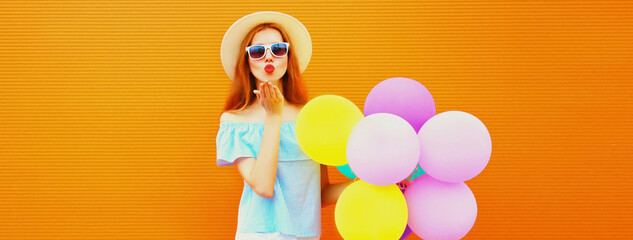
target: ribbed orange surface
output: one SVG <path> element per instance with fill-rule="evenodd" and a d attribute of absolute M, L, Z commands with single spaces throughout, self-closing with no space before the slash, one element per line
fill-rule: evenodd
<path fill-rule="evenodd" d="M 215 166 L 215 140 L 222 106 L 230 83 L 220 62 L 219 50 L 224 31 L 237 19 L 254 11 L 271 10 L 288 13 L 306 24 L 314 44 L 311 63 L 304 74 L 312 97 L 333 93 L 348 98 L 362 110 L 364 99 L 374 85 L 389 77 L 409 77 L 423 83 L 434 96 L 438 111 L 461 110 L 476 115 L 487 125 L 493 139 L 493 154 L 487 169 L 468 183 L 478 200 L 478 219 L 466 239 L 633 239 L 633 97 L 633 3 L 605 1 L 500 1 L 304 1 L 296 3 L 261 1 L 76 1 L 1 1 L 0 10 L 0 239 L 229 239 L 234 235 L 242 181 L 234 167 Z M 334 206 L 323 209 L 323 239 L 340 239 L 333 221 Z M 341 182 L 345 178 L 331 166 L 331 182 Z"/>

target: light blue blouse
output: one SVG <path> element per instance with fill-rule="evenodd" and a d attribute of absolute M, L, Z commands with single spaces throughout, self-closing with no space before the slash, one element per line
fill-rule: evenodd
<path fill-rule="evenodd" d="M 245 181 L 239 206 L 237 232 L 245 233 L 266 232 L 278 232 L 299 237 L 317 236 L 321 234 L 320 164 L 310 159 L 299 147 L 295 133 L 295 122 L 281 122 L 280 142 L 277 171 L 272 198 L 264 198 L 256 194 Z M 237 158 L 244 157 L 257 157 L 261 145 L 264 128 L 264 123 L 235 122 L 224 122 L 220 124 L 216 139 L 217 155 L 217 166 L 224 166 L 232 165 Z"/>

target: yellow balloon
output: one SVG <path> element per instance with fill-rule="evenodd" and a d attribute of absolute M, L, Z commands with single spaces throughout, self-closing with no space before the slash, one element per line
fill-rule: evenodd
<path fill-rule="evenodd" d="M 399 239 L 405 231 L 408 219 L 408 210 L 406 201 L 403 194 L 397 185 L 378 186 L 359 180 L 348 186 L 341 194 L 337 202 L 335 209 L 335 222 L 338 230 L 342 237 L 347 240 L 388 239 Z"/>
<path fill-rule="evenodd" d="M 347 142 L 353 128 L 364 116 L 358 107 L 348 100 L 340 96 L 334 95 L 323 95 L 313 99 L 306 104 L 299 113 L 296 120 L 295 130 L 298 143 L 304 153 L 315 161 L 325 165 L 338 166 L 347 164 L 346 151 Z"/>

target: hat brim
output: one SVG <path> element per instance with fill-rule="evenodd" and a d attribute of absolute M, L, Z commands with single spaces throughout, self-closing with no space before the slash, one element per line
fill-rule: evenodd
<path fill-rule="evenodd" d="M 311 39 L 309 33 L 303 24 L 293 17 L 283 13 L 271 11 L 260 11 L 244 16 L 231 25 L 224 35 L 221 46 L 221 60 L 225 71 L 232 81 L 235 74 L 235 68 L 240 50 L 241 43 L 248 32 L 254 27 L 262 23 L 276 23 L 282 26 L 289 36 L 292 43 L 291 50 L 297 57 L 301 73 L 306 69 L 311 57 L 312 47 Z"/>

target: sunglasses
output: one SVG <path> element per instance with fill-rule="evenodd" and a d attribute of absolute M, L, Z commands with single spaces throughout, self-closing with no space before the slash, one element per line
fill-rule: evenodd
<path fill-rule="evenodd" d="M 258 60 L 264 58 L 267 49 L 271 49 L 270 50 L 273 56 L 278 57 L 282 57 L 287 55 L 288 51 L 289 43 L 285 42 L 278 42 L 280 43 L 275 43 L 268 45 L 254 45 L 246 47 L 246 51 L 248 52 L 249 57 L 253 60 Z"/>

